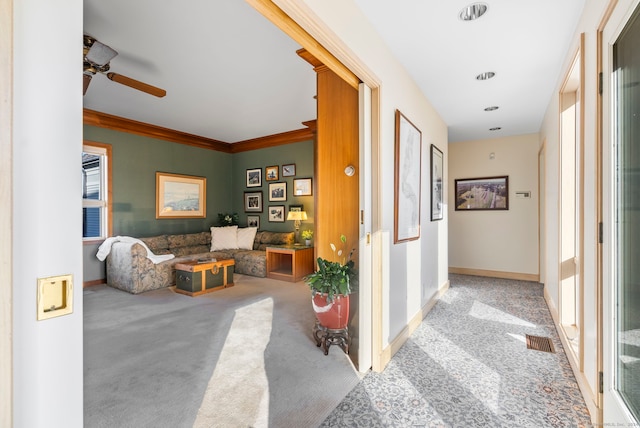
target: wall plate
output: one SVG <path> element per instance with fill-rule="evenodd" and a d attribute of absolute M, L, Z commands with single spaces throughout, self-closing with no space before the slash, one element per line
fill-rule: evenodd
<path fill-rule="evenodd" d="M 73 312 L 73 288 L 72 275 L 55 276 L 44 278 L 38 278 L 37 289 L 37 321 L 69 314 Z"/>

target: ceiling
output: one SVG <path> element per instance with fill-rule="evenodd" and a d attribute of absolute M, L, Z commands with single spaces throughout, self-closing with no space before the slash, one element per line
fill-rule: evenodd
<path fill-rule="evenodd" d="M 315 74 L 310 65 L 295 54 L 299 46 L 242 0 L 200 0 L 159 2 L 151 0 L 84 0 L 84 31 L 120 53 L 110 62 L 112 71 L 167 90 L 166 98 L 157 98 L 110 81 L 105 76 L 95 75 L 83 100 L 86 108 L 230 143 L 303 128 L 302 122 L 315 119 Z M 490 0 L 486 14 L 476 21 L 461 21 L 457 14 L 471 2 L 465 0 L 354 0 L 414 79 L 448 126 L 450 142 L 481 139 L 538 132 L 555 87 L 585 0 L 539 0 L 533 3 L 520 0 Z M 489 71 L 497 73 L 493 79 L 479 82 L 474 76 Z M 496 111 L 483 111 L 488 106 L 499 106 Z"/>
<path fill-rule="evenodd" d="M 242 0 L 164 0 L 160 2 L 153 0 L 84 0 L 84 32 L 116 50 L 118 54 L 110 63 L 111 71 L 165 89 L 166 97 L 158 98 L 111 81 L 102 75 L 94 76 L 84 98 L 84 107 L 90 109 L 229 143 L 305 128 L 302 122 L 316 119 L 315 94 L 315 73 L 310 65 L 295 53 L 301 47 Z"/>

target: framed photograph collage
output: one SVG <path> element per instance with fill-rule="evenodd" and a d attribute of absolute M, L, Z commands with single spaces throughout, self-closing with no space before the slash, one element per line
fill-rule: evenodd
<path fill-rule="evenodd" d="M 267 212 L 267 222 L 285 222 L 287 215 L 286 206 L 277 204 L 265 206 L 265 203 L 285 203 L 288 199 L 288 192 L 291 191 L 291 196 L 296 197 L 313 195 L 312 186 L 312 178 L 295 178 L 291 181 L 285 181 L 286 178 L 296 177 L 296 163 L 273 165 L 262 168 L 252 168 L 246 169 L 246 190 L 244 194 L 244 210 L 247 215 L 247 225 L 260 228 L 260 213 Z M 289 205 L 289 210 L 302 210 L 302 205 Z M 265 182 L 267 187 L 264 191 L 256 188 L 262 188 Z M 287 188 L 292 185 L 292 190 Z M 263 195 L 266 190 L 266 196 Z"/>

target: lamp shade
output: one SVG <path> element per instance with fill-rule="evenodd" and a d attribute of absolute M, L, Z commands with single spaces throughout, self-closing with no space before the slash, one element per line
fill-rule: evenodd
<path fill-rule="evenodd" d="M 307 220 L 307 216 L 305 211 L 289 211 L 288 213 L 287 220 L 299 220 L 297 221 L 303 220 Z"/>

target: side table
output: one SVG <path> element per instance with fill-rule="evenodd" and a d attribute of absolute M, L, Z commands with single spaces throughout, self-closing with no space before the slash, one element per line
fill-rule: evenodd
<path fill-rule="evenodd" d="M 270 246 L 266 248 L 267 276 L 269 278 L 292 282 L 297 282 L 314 271 L 314 247 L 291 245 L 287 246 Z"/>

